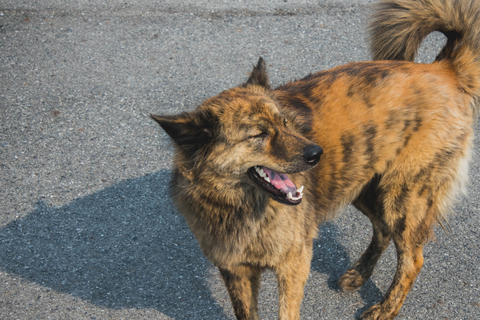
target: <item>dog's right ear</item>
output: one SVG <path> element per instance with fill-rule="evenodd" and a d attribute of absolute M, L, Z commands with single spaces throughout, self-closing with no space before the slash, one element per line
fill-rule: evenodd
<path fill-rule="evenodd" d="M 270 89 L 269 80 L 266 68 L 265 60 L 261 57 L 260 57 L 258 61 L 257 66 L 254 67 L 247 81 L 244 85 L 245 87 L 251 84 L 259 85 L 267 89 Z"/>
<path fill-rule="evenodd" d="M 155 120 L 184 152 L 191 157 L 200 149 L 209 144 L 213 140 L 217 121 L 212 113 L 202 110 L 196 110 L 191 112 L 186 112 L 179 115 L 171 116 L 150 115 L 151 118 Z"/>

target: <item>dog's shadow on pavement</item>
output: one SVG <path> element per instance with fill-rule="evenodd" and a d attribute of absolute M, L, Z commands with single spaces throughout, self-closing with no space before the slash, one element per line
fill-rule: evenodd
<path fill-rule="evenodd" d="M 20 276 L 28 280 L 109 308 L 153 308 L 174 319 L 224 319 L 225 315 L 212 296 L 205 279 L 211 265 L 204 257 L 196 241 L 182 218 L 175 212 L 167 191 L 171 171 L 165 170 L 147 176 L 123 182 L 82 198 L 77 199 L 62 207 L 51 207 L 39 202 L 35 210 L 24 218 L 14 221 L 0 229 L 0 269 Z"/>
<path fill-rule="evenodd" d="M 212 295 L 206 279 L 212 266 L 203 255 L 196 241 L 182 217 L 176 213 L 167 191 L 171 171 L 163 170 L 154 174 L 123 182 L 71 202 L 61 207 L 51 207 L 40 201 L 33 212 L 21 219 L 12 222 L 0 229 L 0 269 L 60 292 L 64 292 L 101 306 L 112 308 L 152 308 L 174 319 L 223 319 L 227 317 Z M 328 286 L 332 289 L 338 289 L 335 283 L 339 276 L 349 267 L 350 261 L 345 249 L 337 240 L 338 232 L 334 224 L 321 225 L 320 238 L 316 240 L 312 270 L 329 275 Z M 360 291 L 366 304 L 380 300 L 379 291 L 370 280 Z"/>

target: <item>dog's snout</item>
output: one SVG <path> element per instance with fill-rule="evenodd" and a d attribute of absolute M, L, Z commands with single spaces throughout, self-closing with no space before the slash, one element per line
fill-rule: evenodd
<path fill-rule="evenodd" d="M 321 155 L 323 154 L 323 150 L 320 146 L 316 145 L 308 145 L 304 150 L 304 158 L 307 163 L 313 166 L 317 164 L 320 160 Z"/>

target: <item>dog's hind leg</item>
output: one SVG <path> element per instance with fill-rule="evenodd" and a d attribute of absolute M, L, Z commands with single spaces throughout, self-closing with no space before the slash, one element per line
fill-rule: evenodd
<path fill-rule="evenodd" d="M 398 313 L 408 293 L 412 287 L 415 279 L 422 269 L 424 259 L 423 256 L 423 245 L 416 245 L 400 237 L 394 236 L 394 241 L 397 252 L 397 269 L 392 283 L 390 287 L 381 302 L 377 303 L 369 309 L 362 315 L 362 319 L 367 320 L 393 319 Z"/>
<path fill-rule="evenodd" d="M 340 286 L 345 290 L 352 290 L 364 284 L 371 275 L 376 264 L 382 253 L 388 246 L 392 238 L 397 252 L 397 269 L 393 282 L 381 302 L 373 306 L 362 315 L 362 319 L 375 320 L 392 319 L 399 311 L 406 297 L 423 265 L 423 245 L 428 235 L 432 221 L 437 215 L 432 207 L 428 210 L 428 198 L 418 192 L 416 183 L 407 187 L 406 180 L 396 178 L 394 185 L 385 186 L 382 176 L 375 176 L 365 187 L 353 203 L 360 210 L 369 217 L 373 228 L 373 238 L 368 248 L 359 259 L 339 280 Z"/>
<path fill-rule="evenodd" d="M 260 282 L 261 268 L 246 265 L 242 265 L 226 269 L 218 268 L 227 288 L 233 307 L 235 315 L 238 320 L 259 320 L 257 303 L 258 293 Z"/>
<path fill-rule="evenodd" d="M 381 176 L 376 175 L 362 190 L 358 197 L 353 202 L 354 206 L 369 218 L 372 224 L 373 230 L 373 234 L 371 242 L 367 249 L 345 274 L 339 280 L 339 286 L 345 291 L 351 291 L 357 289 L 363 285 L 372 274 L 375 266 L 381 255 L 388 246 L 390 242 L 391 236 L 390 230 L 381 219 L 383 212 L 383 208 L 380 197 L 381 191 L 378 186 Z"/>
<path fill-rule="evenodd" d="M 312 240 L 310 239 L 308 244 L 298 248 L 292 248 L 287 255 L 284 261 L 275 267 L 277 277 L 279 292 L 279 320 L 300 320 L 300 308 L 304 293 L 304 288 L 309 275 L 312 255 Z"/>

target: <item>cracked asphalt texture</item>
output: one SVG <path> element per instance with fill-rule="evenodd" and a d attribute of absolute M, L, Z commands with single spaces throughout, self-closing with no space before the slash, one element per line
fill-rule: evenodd
<path fill-rule="evenodd" d="M 349 62 L 369 59 L 366 28 L 373 1 L 270 0 L 266 1 L 174 0 L 92 0 L 68 1 L 0 0 L 0 319 L 234 319 L 228 296 L 217 271 L 204 257 L 182 218 L 178 216 L 166 192 L 173 154 L 168 138 L 149 117 L 150 113 L 173 114 L 192 109 L 208 97 L 244 81 L 260 55 L 266 59 L 272 84 L 276 86 L 309 73 Z M 437 239 L 426 246 L 424 266 L 397 319 L 480 319 L 480 201 L 479 142 L 474 147 L 469 194 L 457 203 L 447 232 L 437 227 Z M 379 300 L 390 284 L 395 270 L 396 257 L 392 244 L 382 257 L 372 277 L 360 291 L 352 293 L 339 292 L 335 281 L 368 245 L 371 231 L 367 218 L 349 206 L 338 219 L 322 226 L 320 238 L 316 241 L 311 273 L 306 288 L 302 311 L 302 319 L 353 319 Z M 277 319 L 278 297 L 274 275 L 267 271 L 263 277 L 259 306 L 262 319 Z M 438 34 L 426 39 L 417 61 L 431 62 L 444 41 Z"/>

